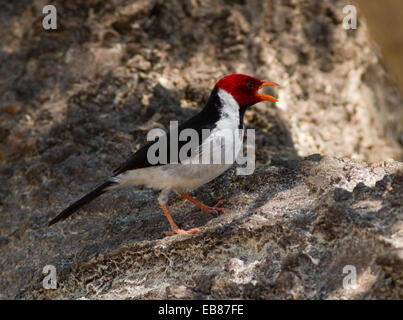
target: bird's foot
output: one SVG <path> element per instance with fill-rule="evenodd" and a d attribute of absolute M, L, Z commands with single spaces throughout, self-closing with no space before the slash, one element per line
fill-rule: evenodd
<path fill-rule="evenodd" d="M 171 236 L 177 234 L 193 234 L 198 232 L 202 229 L 198 228 L 195 228 L 187 230 L 185 230 L 178 228 L 179 229 L 174 229 L 171 231 L 166 231 L 162 233 L 166 236 Z"/>
<path fill-rule="evenodd" d="M 221 207 L 221 205 L 225 202 L 224 200 L 220 200 L 216 205 L 212 207 L 205 205 L 201 203 L 200 208 L 202 212 L 212 214 L 225 213 L 226 209 Z"/>
<path fill-rule="evenodd" d="M 224 200 L 220 200 L 215 206 L 211 207 L 204 204 L 185 193 L 179 193 L 179 195 L 188 200 L 194 204 L 201 209 L 202 212 L 207 213 L 214 214 L 221 213 L 225 213 L 226 208 L 221 208 L 221 206 L 224 202 Z"/>

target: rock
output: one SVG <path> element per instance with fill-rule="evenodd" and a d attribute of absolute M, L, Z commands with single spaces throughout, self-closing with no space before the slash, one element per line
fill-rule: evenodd
<path fill-rule="evenodd" d="M 0 248 L 2 256 L 7 262 L 6 278 L 13 280 L 12 284 L 1 283 L 1 292 L 5 292 L 4 297 L 76 299 L 130 298 L 139 299 L 225 299 L 229 298 L 256 299 L 292 298 L 297 299 L 323 299 L 402 298 L 401 267 L 400 251 L 403 244 L 403 235 L 401 195 L 403 191 L 403 163 L 393 162 L 376 166 L 344 158 L 313 157 L 297 160 L 296 167 L 260 166 L 251 176 L 238 177 L 233 169 L 209 184 L 200 188 L 197 197 L 207 203 L 215 201 L 206 190 L 220 190 L 216 198 L 226 197 L 228 212 L 217 217 L 206 216 L 184 201 L 173 201 L 171 208 L 176 220 L 184 228 L 204 226 L 198 234 L 163 237 L 160 232 L 170 227 L 153 199 L 152 191 L 142 191 L 143 196 L 148 193 L 151 199 L 143 203 L 137 214 L 127 214 L 126 203 L 130 201 L 134 207 L 141 191 L 136 191 L 133 200 L 129 200 L 129 191 L 124 193 L 128 198 L 118 202 L 112 201 L 117 195 L 106 195 L 100 201 L 83 209 L 80 215 L 49 228 L 42 225 L 22 226 L 4 239 Z M 58 288 L 54 290 L 42 288 L 42 269 L 46 264 L 55 265 L 57 272 Z M 357 275 L 357 288 L 343 287 L 346 266 L 353 267 Z M 311 175 L 323 177 L 319 189 L 313 192 Z M 385 179 L 390 182 L 390 188 L 381 186 Z M 396 196 L 400 197 L 400 203 L 396 204 Z"/>
<path fill-rule="evenodd" d="M 147 100 L 158 84 L 176 101 L 176 120 L 185 120 L 188 112 L 204 103 L 213 84 L 224 74 L 242 72 L 278 82 L 281 86 L 273 94 L 280 98 L 277 110 L 268 105 L 253 108 L 246 115 L 246 125 L 258 128 L 256 138 L 262 148 L 256 159 L 264 164 L 281 149 L 284 156 L 306 156 L 316 152 L 332 156 L 345 156 L 373 162 L 389 158 L 402 159 L 403 99 L 383 68 L 383 64 L 371 45 L 364 20 L 360 16 L 358 29 L 346 31 L 342 26 L 344 5 L 351 4 L 345 0 L 327 2 L 285 1 L 206 1 L 184 5 L 180 0 L 171 1 L 169 5 L 162 1 L 138 1 L 131 3 L 119 0 L 112 4 L 96 1 L 96 9 L 86 1 L 75 0 L 73 4 L 60 3 L 57 10 L 64 13 L 58 32 L 45 32 L 35 12 L 41 12 L 40 3 L 22 5 L 12 4 L 0 11 L 0 38 L 4 40 L 4 48 L 0 56 L 0 64 L 5 66 L 0 72 L 2 91 L 0 106 L 20 106 L 21 110 L 0 120 L 0 137 L 14 130 L 25 131 L 30 124 L 22 118 L 30 116 L 43 137 L 77 117 L 83 121 L 107 124 L 108 128 L 126 132 L 148 120 L 157 112 L 164 114 L 164 122 L 173 116 L 166 112 L 164 99 L 157 97 Z M 24 17 L 18 27 L 8 23 L 15 15 Z M 0 151 L 11 147 L 0 142 Z M 190 109 L 182 102 L 190 99 Z"/>
<path fill-rule="evenodd" d="M 21 109 L 21 107 L 17 105 L 10 104 L 3 106 L 1 109 L 2 112 L 12 116 L 15 116 Z"/>

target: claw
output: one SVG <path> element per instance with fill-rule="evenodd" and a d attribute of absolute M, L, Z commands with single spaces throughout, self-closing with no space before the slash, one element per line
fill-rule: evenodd
<path fill-rule="evenodd" d="M 207 213 L 215 214 L 220 213 L 225 213 L 226 210 L 227 209 L 219 207 L 225 202 L 224 200 L 220 200 L 215 206 L 211 207 L 210 206 L 204 205 L 200 207 L 202 212 Z"/>
<path fill-rule="evenodd" d="M 171 236 L 177 234 L 188 234 L 188 235 L 196 233 L 200 231 L 202 229 L 198 228 L 195 228 L 187 230 L 179 229 L 180 228 L 176 229 L 175 230 L 162 232 L 165 236 Z"/>
<path fill-rule="evenodd" d="M 226 208 L 220 208 L 221 205 L 225 202 L 224 200 L 220 200 L 215 206 L 211 207 L 204 204 L 195 199 L 188 195 L 184 193 L 180 193 L 178 194 L 193 203 L 198 207 L 200 208 L 202 212 L 207 213 L 217 214 L 218 213 L 225 213 Z"/>

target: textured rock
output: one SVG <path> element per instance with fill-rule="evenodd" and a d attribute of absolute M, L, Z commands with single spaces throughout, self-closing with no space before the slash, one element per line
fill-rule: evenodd
<path fill-rule="evenodd" d="M 2 42 L 0 80 L 0 112 L 6 115 L 1 121 L 0 137 L 11 136 L 0 144 L 0 158 L 20 158 L 28 152 L 38 156 L 43 150 L 72 140 L 80 145 L 93 144 L 104 139 L 104 146 L 121 134 L 127 148 L 136 148 L 132 135 L 145 121 L 151 119 L 166 126 L 170 119 L 183 120 L 204 102 L 213 83 L 224 74 L 241 72 L 272 80 L 281 84 L 274 94 L 280 99 L 276 109 L 266 104 L 257 106 L 246 115 L 247 123 L 257 129 L 258 144 L 262 147 L 258 156 L 259 161 L 266 162 L 275 154 L 306 156 L 313 153 L 352 157 L 373 162 L 391 158 L 402 159 L 403 99 L 389 78 L 368 39 L 366 25 L 360 15 L 358 30 L 343 30 L 343 8 L 349 1 L 315 1 L 311 0 L 275 1 L 175 1 L 147 0 L 137 1 L 117 0 L 113 4 L 98 0 L 54 1 L 60 15 L 58 31 L 44 31 L 39 16 L 44 4 L 42 0 L 0 4 L 0 38 Z M 27 145 L 14 140 L 15 135 L 34 135 L 36 139 Z M 18 108 L 18 114 L 10 115 L 10 105 Z M 105 126 L 111 130 L 102 136 Z"/>
<path fill-rule="evenodd" d="M 402 97 L 390 80 L 369 42 L 364 21 L 359 19 L 359 29 L 347 31 L 342 28 L 342 8 L 348 1 L 262 0 L 234 1 L 139 1 L 54 1 L 60 15 L 58 31 L 44 31 L 39 17 L 45 1 L 0 2 L 0 180 L 0 298 L 208 298 L 240 297 L 245 298 L 402 298 L 401 256 L 402 240 L 402 184 L 401 163 L 386 159 L 402 159 Z M 155 127 L 168 128 L 170 120 L 183 120 L 193 115 L 206 100 L 213 83 L 223 75 L 236 72 L 247 73 L 282 84 L 273 94 L 281 100 L 276 104 L 259 104 L 246 113 L 246 125 L 256 130 L 256 159 L 259 166 L 252 177 L 236 177 L 233 170 L 195 192 L 197 198 L 211 204 L 221 198 L 228 200 L 228 214 L 215 217 L 201 214 L 190 204 L 174 196 L 171 201 L 175 219 L 184 228 L 206 225 L 204 231 L 193 236 L 179 236 L 162 239 L 161 232 L 170 228 L 155 200 L 157 192 L 141 187 L 106 194 L 67 221 L 48 228 L 42 226 L 61 209 L 103 179 L 145 141 L 146 132 Z M 55 291 L 42 289 L 42 268 L 53 264 L 57 270 L 59 288 Z M 360 283 L 356 290 L 343 290 L 344 265 L 356 266 Z"/>
<path fill-rule="evenodd" d="M 162 238 L 160 232 L 169 226 L 153 201 L 147 202 L 138 214 L 124 216 L 121 204 L 113 203 L 111 195 L 101 202 L 121 211 L 115 216 L 104 210 L 91 214 L 96 205 L 74 220 L 69 220 L 51 228 L 33 227 L 20 234 L 16 233 L 9 237 L 2 248 L 15 248 L 16 252 L 3 251 L 2 256 L 18 267 L 17 271 L 24 272 L 24 285 L 13 292 L 20 298 L 85 298 L 144 299 L 155 298 L 184 299 L 231 298 L 264 299 L 292 298 L 301 299 L 403 298 L 402 266 L 403 230 L 402 196 L 403 192 L 403 163 L 389 162 L 370 165 L 346 159 L 313 156 L 298 161 L 294 169 L 271 165 L 260 167 L 252 176 L 238 177 L 233 170 L 200 189 L 199 198 L 211 203 L 215 200 L 208 194 L 213 190 L 215 198 L 227 197 L 228 213 L 215 217 L 207 216 L 181 199 L 172 207 L 175 217 L 183 227 L 205 226 L 201 232 L 191 236 L 184 235 Z M 58 290 L 43 290 L 41 268 L 46 264 L 54 264 L 58 272 Z M 345 266 L 355 266 L 357 274 L 357 288 L 343 288 L 344 271 Z M 39 259 L 16 258 L 26 250 Z M 9 280 L 19 276 L 16 270 L 9 270 Z"/>

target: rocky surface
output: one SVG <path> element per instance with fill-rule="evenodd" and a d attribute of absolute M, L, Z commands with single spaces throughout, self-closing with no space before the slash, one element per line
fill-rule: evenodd
<path fill-rule="evenodd" d="M 41 12 L 46 0 L 0 2 L 0 193 L 0 298 L 228 298 L 402 298 L 402 182 L 401 163 L 387 159 L 402 159 L 402 97 L 386 73 L 368 38 L 365 24 L 360 18 L 358 30 L 345 31 L 341 25 L 345 1 L 276 0 L 202 1 L 123 1 L 55 1 L 59 16 L 57 31 L 43 31 Z M 171 201 L 175 219 L 184 229 L 207 224 L 203 232 L 192 236 L 177 236 L 163 239 L 161 233 L 169 227 L 155 200 L 157 192 L 140 187 L 107 194 L 67 221 L 48 228 L 43 225 L 60 210 L 103 179 L 145 141 L 147 130 L 156 127 L 167 128 L 170 120 L 182 121 L 194 114 L 206 100 L 213 85 L 223 74 L 240 72 L 281 83 L 273 94 L 281 100 L 276 104 L 261 103 L 246 113 L 247 126 L 256 130 L 256 158 L 259 166 L 253 176 L 239 177 L 232 171 L 194 192 L 195 197 L 212 204 L 220 198 L 228 200 L 228 213 L 217 217 L 203 215 L 188 203 L 174 196 Z M 58 290 L 44 290 L 42 268 L 50 264 L 58 268 Z M 360 286 L 353 290 L 343 289 L 344 265 L 356 266 Z M 328 155 L 304 158 L 314 152 Z"/>
<path fill-rule="evenodd" d="M 161 232 L 169 227 L 156 202 L 145 200 L 153 196 L 152 191 L 145 191 L 129 199 L 129 193 L 108 195 L 81 215 L 50 228 L 33 226 L 16 232 L 8 238 L 1 256 L 18 269 L 5 273 L 10 281 L 9 290 L 20 298 L 158 299 L 224 299 L 231 298 L 254 299 L 310 299 L 403 298 L 403 212 L 402 205 L 403 183 L 403 163 L 385 162 L 369 165 L 356 161 L 313 155 L 296 162 L 284 160 L 274 164 L 260 167 L 252 176 L 239 177 L 232 170 L 208 185 L 203 186 L 198 193 L 199 198 L 211 204 L 218 198 L 227 198 L 228 213 L 215 217 L 204 214 L 187 202 L 176 198 L 172 207 L 177 222 L 185 229 L 205 225 L 202 231 L 194 235 L 181 235 L 163 238 Z M 58 290 L 47 290 L 42 288 L 42 267 L 47 264 L 54 265 L 58 271 Z M 345 266 L 354 266 L 357 276 L 357 287 L 343 287 L 344 271 Z M 140 213 L 134 215 L 130 204 Z M 116 196 L 121 199 L 117 205 Z"/>

